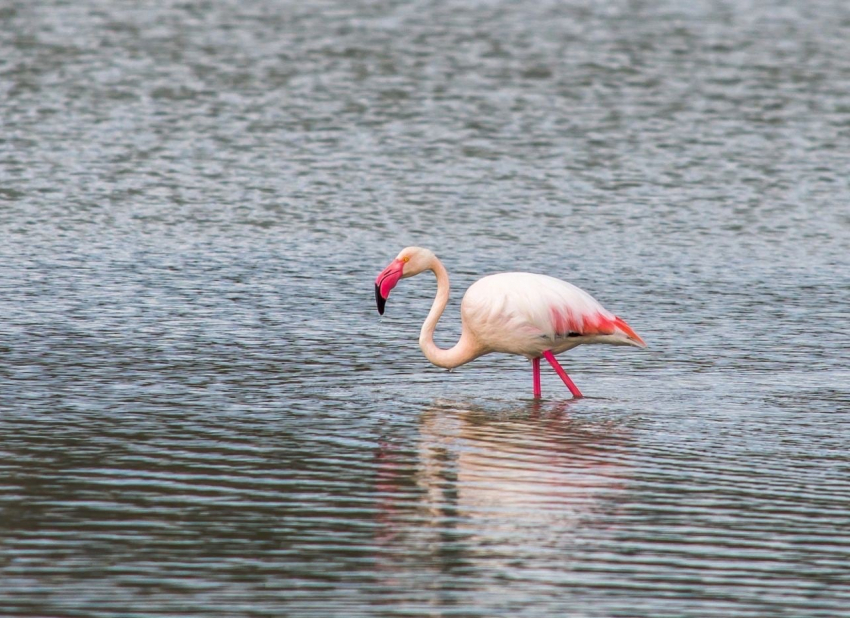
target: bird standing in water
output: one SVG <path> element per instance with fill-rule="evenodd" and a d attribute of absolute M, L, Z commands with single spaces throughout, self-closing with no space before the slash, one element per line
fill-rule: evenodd
<path fill-rule="evenodd" d="M 457 367 L 487 353 L 498 352 L 523 355 L 532 361 L 534 398 L 541 398 L 540 373 L 540 358 L 546 358 L 576 398 L 582 397 L 581 393 L 557 361 L 554 356 L 582 344 L 600 343 L 645 348 L 646 344 L 625 321 L 608 311 L 587 292 L 567 282 L 545 275 L 517 272 L 502 273 L 484 277 L 470 286 L 463 298 L 461 306 L 462 332 L 458 343 L 450 349 L 441 349 L 434 342 L 433 335 L 438 321 L 447 305 L 449 294 L 449 278 L 445 267 L 431 251 L 418 247 L 407 247 L 376 277 L 375 290 L 378 312 L 383 315 L 386 301 L 399 280 L 430 270 L 436 274 L 437 293 L 429 313 L 421 329 L 419 343 L 427 359 L 436 366 L 447 368 Z"/>

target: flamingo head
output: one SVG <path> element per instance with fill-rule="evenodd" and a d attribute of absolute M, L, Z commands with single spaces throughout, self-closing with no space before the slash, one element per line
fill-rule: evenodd
<path fill-rule="evenodd" d="M 375 293 L 378 312 L 383 315 L 386 301 L 389 296 L 390 292 L 401 279 L 416 275 L 430 268 L 432 261 L 435 257 L 431 251 L 418 247 L 406 247 L 398 255 L 377 277 L 375 281 Z"/>

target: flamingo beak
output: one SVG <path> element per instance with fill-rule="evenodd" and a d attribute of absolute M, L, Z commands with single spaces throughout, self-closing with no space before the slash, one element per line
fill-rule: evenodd
<path fill-rule="evenodd" d="M 386 301 L 390 292 L 395 286 L 403 274 L 404 262 L 400 260 L 394 260 L 391 264 L 378 275 L 375 281 L 375 295 L 379 314 L 383 316 Z"/>

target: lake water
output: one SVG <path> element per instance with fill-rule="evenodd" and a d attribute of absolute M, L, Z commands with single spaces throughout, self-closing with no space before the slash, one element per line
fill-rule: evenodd
<path fill-rule="evenodd" d="M 0 13 L 0 614 L 20 616 L 611 617 L 850 617 L 850 5 L 842 1 L 450 1 L 300 2 L 261 0 L 124 2 L 7 0 Z M 572 281 L 631 323 L 650 348 L 579 347 L 560 358 L 586 398 L 573 402 L 555 374 L 544 367 L 542 402 L 531 399 L 531 369 L 525 358 L 490 355 L 450 373 L 427 364 L 416 342 L 436 287 L 430 275 L 400 282 L 380 319 L 374 306 L 373 277 L 409 243 L 429 247 L 445 262 L 454 292 L 436 339 L 446 347 L 457 339 L 461 292 L 483 274 L 507 270 L 542 272 Z"/>

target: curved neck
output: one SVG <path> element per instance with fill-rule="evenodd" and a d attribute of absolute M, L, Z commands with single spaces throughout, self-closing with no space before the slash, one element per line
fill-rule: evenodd
<path fill-rule="evenodd" d="M 433 304 L 420 332 L 419 344 L 426 358 L 434 365 L 446 368 L 453 368 L 470 361 L 483 353 L 472 334 L 462 324 L 462 331 L 460 339 L 456 345 L 449 349 L 441 349 L 434 342 L 433 335 L 437 324 L 448 302 L 450 287 L 448 273 L 440 261 L 435 256 L 428 268 L 435 273 L 437 281 L 437 291 Z"/>

